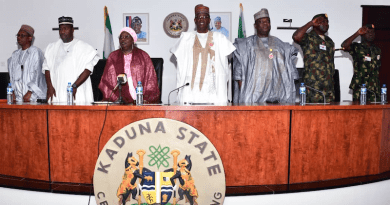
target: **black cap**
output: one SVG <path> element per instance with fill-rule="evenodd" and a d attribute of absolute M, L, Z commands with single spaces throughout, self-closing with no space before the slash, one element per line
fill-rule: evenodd
<path fill-rule="evenodd" d="M 67 17 L 63 16 L 58 18 L 59 25 L 66 24 L 68 24 L 73 25 L 73 21 L 72 17 Z"/>

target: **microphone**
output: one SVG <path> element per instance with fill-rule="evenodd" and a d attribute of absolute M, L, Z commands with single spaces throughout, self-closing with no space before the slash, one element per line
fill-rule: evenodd
<path fill-rule="evenodd" d="M 370 103 L 378 103 L 380 102 L 377 102 L 376 97 L 376 96 L 375 92 L 372 91 L 366 87 L 367 90 L 374 94 L 375 100 L 376 101 Z M 362 87 L 360 84 L 359 87 Z"/>
<path fill-rule="evenodd" d="M 314 88 L 307 85 L 304 86 L 312 90 L 313 90 L 322 94 L 324 99 L 324 104 L 326 104 L 326 101 L 324 93 Z"/>
<path fill-rule="evenodd" d="M 113 91 L 115 91 L 119 86 L 120 85 L 127 83 L 127 75 L 125 74 L 119 74 L 117 77 L 117 84 L 114 88 Z"/>
<path fill-rule="evenodd" d="M 170 105 L 170 94 L 174 91 L 178 90 L 186 86 L 190 85 L 190 83 L 187 83 L 183 85 L 177 88 L 176 88 L 169 93 L 168 98 L 168 105 Z"/>

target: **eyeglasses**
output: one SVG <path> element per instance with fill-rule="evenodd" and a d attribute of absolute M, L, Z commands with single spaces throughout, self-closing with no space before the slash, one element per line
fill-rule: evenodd
<path fill-rule="evenodd" d="M 125 35 L 127 36 L 122 36 L 124 37 L 120 36 L 119 37 L 118 36 L 119 40 L 124 39 L 128 39 L 132 36 L 130 35 Z"/>
<path fill-rule="evenodd" d="M 19 34 L 17 34 L 16 36 L 18 39 L 18 37 L 22 38 L 29 37 L 29 35 Z"/>
<path fill-rule="evenodd" d="M 208 15 L 204 15 L 202 16 L 197 16 L 194 18 L 199 19 L 208 19 L 211 17 Z"/>

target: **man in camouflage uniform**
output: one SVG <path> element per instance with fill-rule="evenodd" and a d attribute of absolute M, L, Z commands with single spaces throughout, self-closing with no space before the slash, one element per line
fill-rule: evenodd
<path fill-rule="evenodd" d="M 332 102 L 335 100 L 335 96 L 333 76 L 335 71 L 334 58 L 334 43 L 330 37 L 324 35 L 329 30 L 328 18 L 327 14 L 319 14 L 314 16 L 312 20 L 297 30 L 293 35 L 293 40 L 302 47 L 304 57 L 304 67 L 305 69 L 303 78 L 303 82 L 307 85 L 316 89 L 324 93 L 327 102 Z M 320 103 L 324 102 L 323 95 L 313 90 L 307 89 L 307 103 Z M 313 27 L 312 31 L 308 33 L 305 32 L 311 27 Z"/>
<path fill-rule="evenodd" d="M 368 24 L 362 27 L 355 33 L 343 42 L 342 46 L 346 52 L 347 50 L 353 58 L 354 73 L 350 84 L 349 88 L 353 90 L 353 100 L 357 102 L 360 98 L 360 87 L 362 84 L 366 84 L 367 88 L 372 91 L 376 93 L 377 98 L 379 98 L 380 94 L 379 70 L 381 65 L 380 54 L 381 56 L 381 49 L 374 45 L 373 42 L 375 38 L 375 32 L 373 24 Z M 373 93 L 368 91 L 367 94 L 367 100 L 373 102 L 375 101 L 375 97 Z M 358 37 L 361 36 L 361 43 L 351 42 Z"/>

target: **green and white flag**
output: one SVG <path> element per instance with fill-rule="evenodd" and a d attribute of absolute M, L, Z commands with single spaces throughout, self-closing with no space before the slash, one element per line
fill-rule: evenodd
<path fill-rule="evenodd" d="M 108 13 L 107 7 L 105 5 L 104 10 L 104 16 L 105 30 L 105 34 L 103 52 L 103 59 L 107 59 L 110 53 L 115 50 L 115 49 L 112 32 L 111 25 Z"/>
<path fill-rule="evenodd" d="M 243 11 L 243 7 L 241 2 L 240 5 L 240 12 L 239 19 L 238 34 L 238 38 L 246 38 L 246 32 L 244 18 Z"/>

